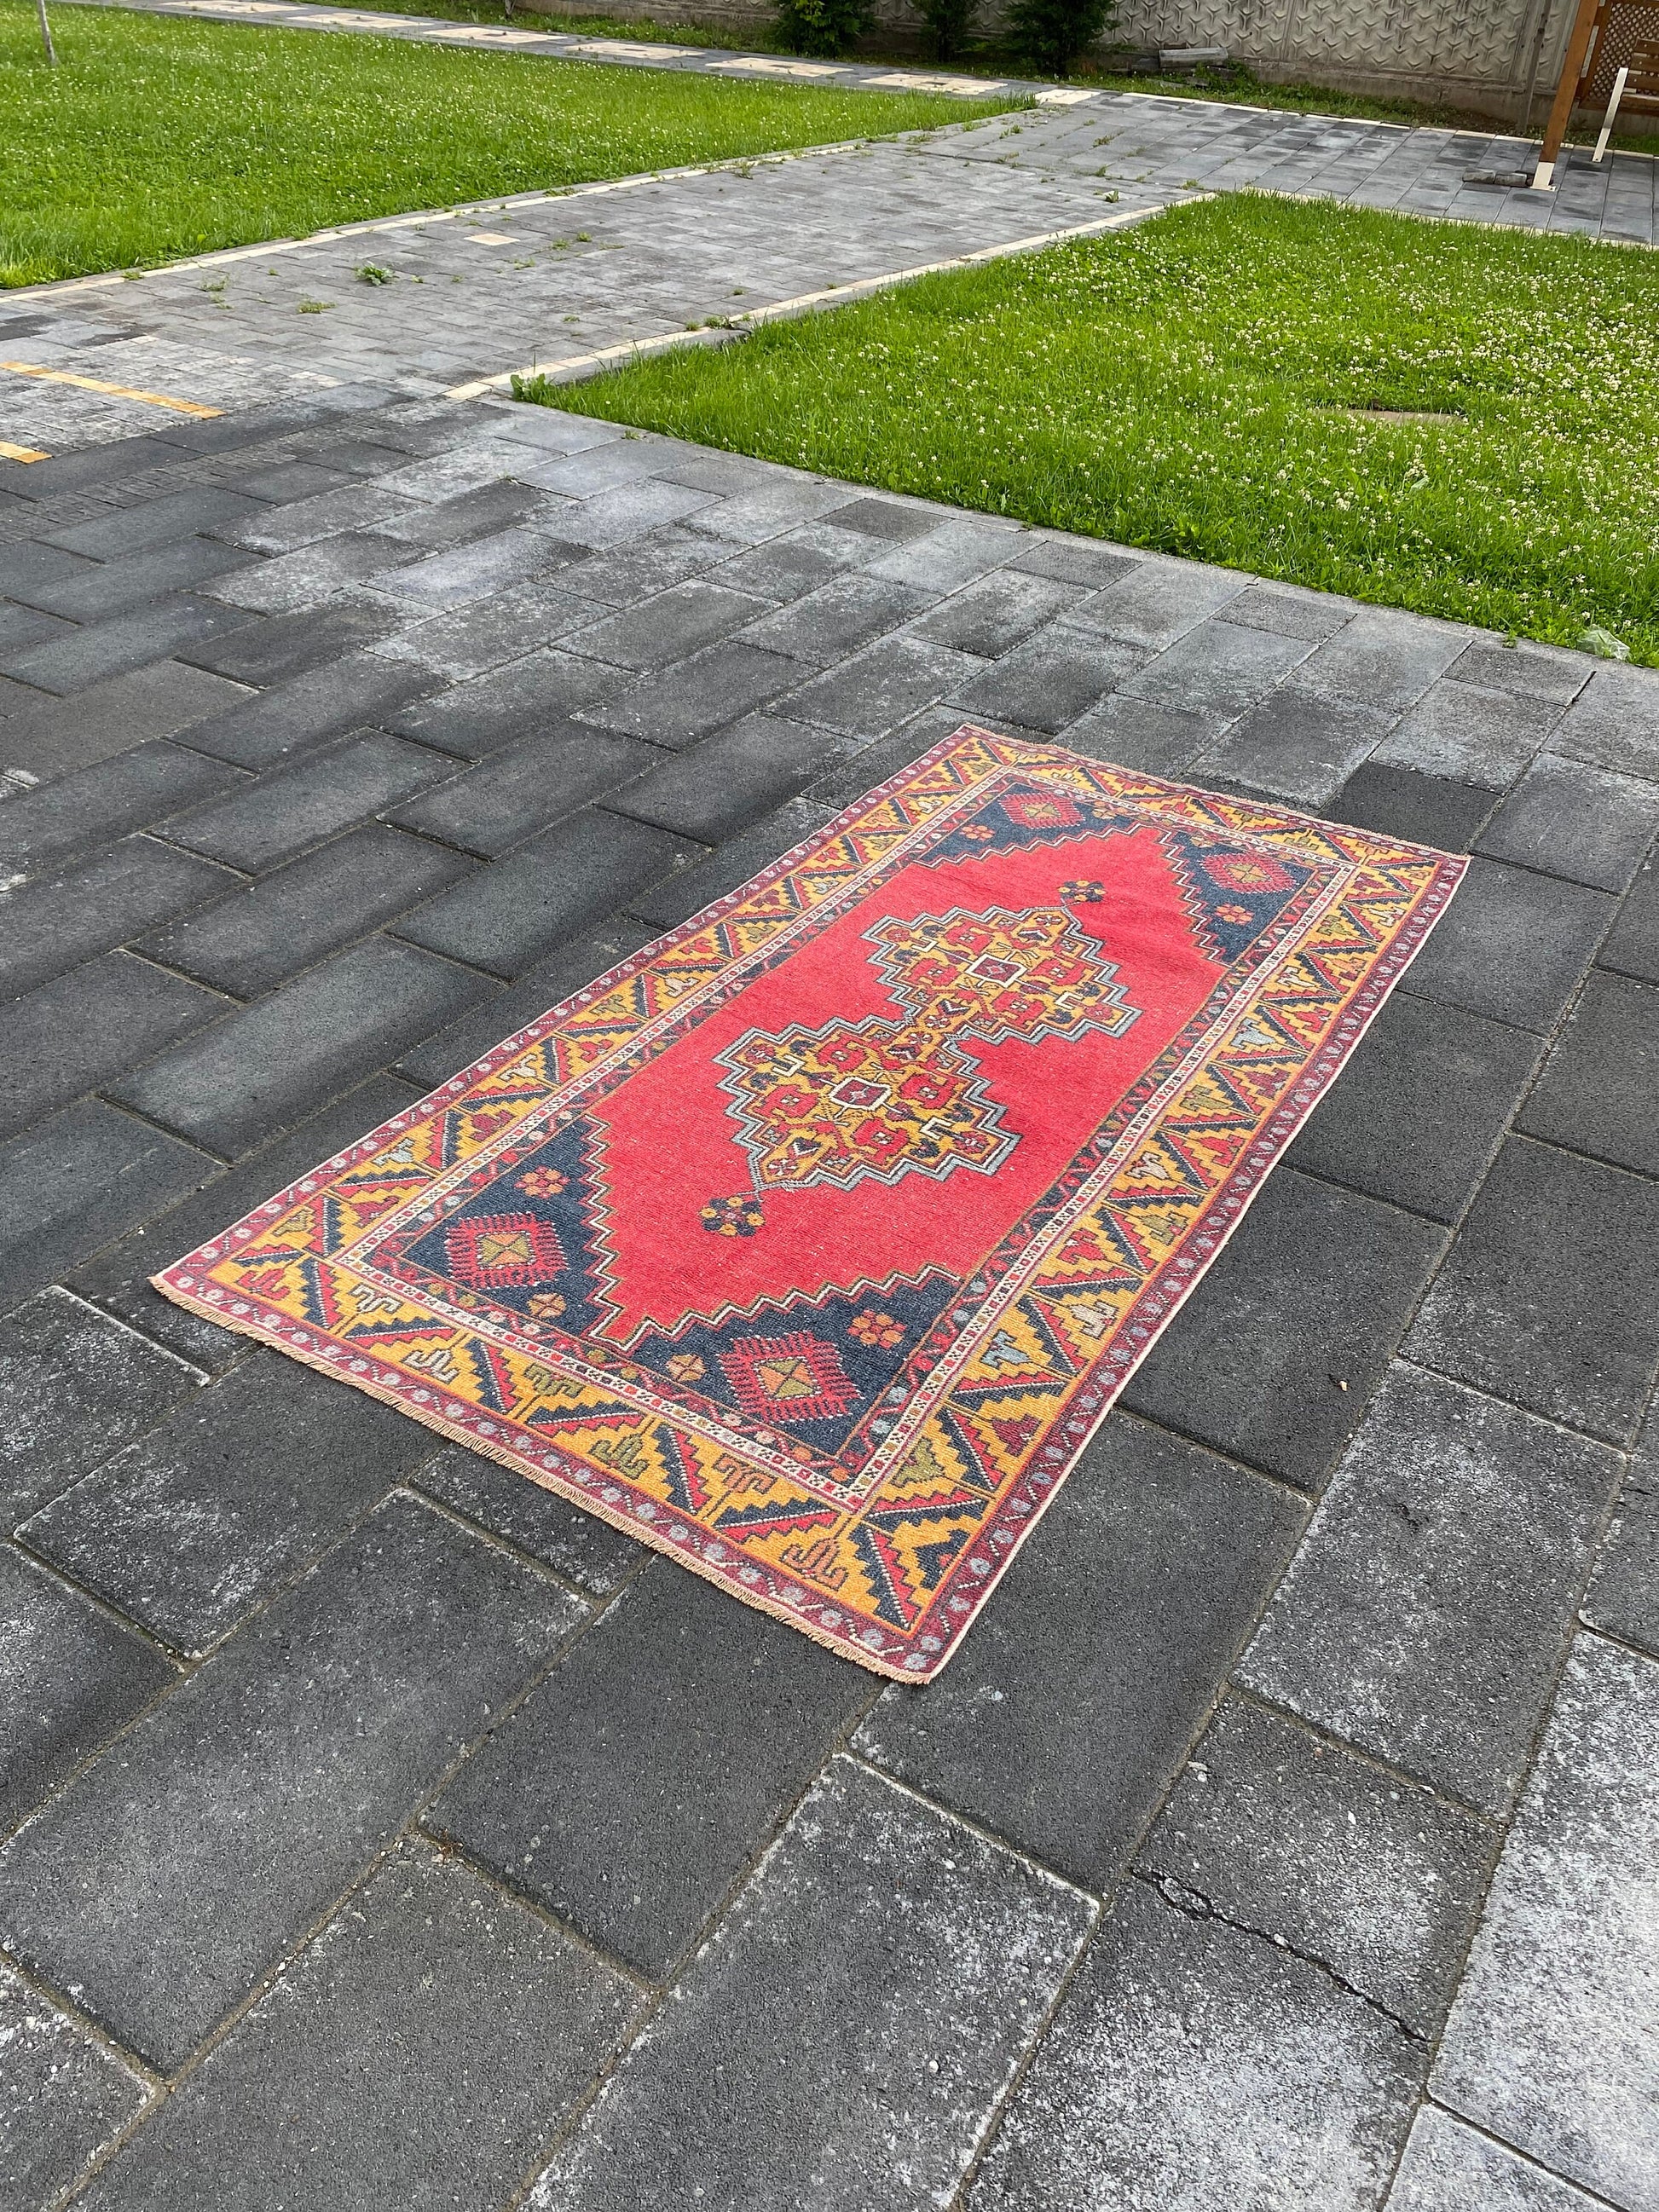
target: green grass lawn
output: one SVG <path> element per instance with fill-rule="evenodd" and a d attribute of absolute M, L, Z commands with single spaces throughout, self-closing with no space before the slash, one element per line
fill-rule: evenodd
<path fill-rule="evenodd" d="M 830 314 L 763 329 L 732 348 L 678 354 L 544 395 L 551 404 L 871 483 L 1565 644 L 1595 623 L 1625 641 L 1637 660 L 1659 660 L 1659 254 L 1241 195 L 1182 209 L 1127 233 L 920 282 Z"/>
<path fill-rule="evenodd" d="M 398 40 L 230 26 L 76 7 L 52 10 L 59 67 L 45 66 L 32 0 L 0 0 L 0 286 L 124 268 L 406 210 L 690 163 L 963 121 L 1011 104 L 663 74 L 405 44 Z"/>

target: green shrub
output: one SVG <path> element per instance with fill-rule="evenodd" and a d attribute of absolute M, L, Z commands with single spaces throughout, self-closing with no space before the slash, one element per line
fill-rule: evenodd
<path fill-rule="evenodd" d="M 777 0 L 777 21 L 783 40 L 792 52 L 817 57 L 833 58 L 845 53 L 870 25 L 874 15 L 873 0 Z"/>
<path fill-rule="evenodd" d="M 1008 37 L 1017 50 L 1030 58 L 1043 73 L 1060 76 L 1066 75 L 1073 62 L 1115 21 L 1116 0 L 1012 0 L 1006 19 Z"/>
<path fill-rule="evenodd" d="M 925 24 L 927 41 L 933 58 L 941 63 L 951 62 L 961 54 L 968 42 L 977 7 L 977 0 L 915 0 Z"/>

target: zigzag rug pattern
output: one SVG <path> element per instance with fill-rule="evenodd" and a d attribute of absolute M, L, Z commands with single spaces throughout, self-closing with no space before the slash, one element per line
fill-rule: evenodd
<path fill-rule="evenodd" d="M 538 1481 L 880 1674 L 924 1681 L 942 1668 L 1130 1375 L 1219 1249 L 1448 903 L 1467 864 L 1428 849 L 964 726 L 755 878 L 496 1047 L 473 1066 L 154 1279 L 178 1303 L 283 1349 Z"/>

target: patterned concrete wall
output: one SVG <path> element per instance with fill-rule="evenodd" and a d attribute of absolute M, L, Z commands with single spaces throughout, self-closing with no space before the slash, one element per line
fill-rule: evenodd
<path fill-rule="evenodd" d="M 1117 22 L 1107 43 L 1142 48 L 1221 45 L 1268 79 L 1297 79 L 1420 98 L 1443 98 L 1510 118 L 1519 115 L 1534 81 L 1546 100 L 1558 73 L 1573 0 L 1121 0 Z M 770 0 L 606 0 L 608 15 L 704 22 L 740 32 L 771 17 Z M 909 0 L 877 0 L 882 43 L 919 41 L 921 18 Z M 592 0 L 521 0 L 521 4 L 546 14 L 583 14 Z M 1002 0 L 981 0 L 980 27 L 994 27 L 1002 13 Z"/>

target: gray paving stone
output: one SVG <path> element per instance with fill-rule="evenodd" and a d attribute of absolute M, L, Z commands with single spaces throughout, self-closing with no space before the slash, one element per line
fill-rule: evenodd
<path fill-rule="evenodd" d="M 1338 1981 L 1390 2014 L 1414 2037 L 1432 2036 L 1449 2002 L 1480 1906 L 1498 1838 L 1485 1823 L 1252 1702 L 1230 1695 L 1222 1705 L 1136 1857 L 1137 1871 L 1158 1883 L 1172 1903 L 1211 1912 L 1329 1969 Z"/>
<path fill-rule="evenodd" d="M 10 2201 L 22 2212 L 52 2204 L 81 2177 L 97 2154 L 142 2108 L 149 2094 L 142 2080 L 15 1973 L 0 1966 L 0 2048 L 6 2055 L 5 2081 L 0 2087 L 0 2176 L 4 2176 Z"/>
<path fill-rule="evenodd" d="M 0 1828 L 9 1829 L 35 1808 L 64 1778 L 179 1677 L 160 1653 L 9 1545 L 0 1547 L 0 1598 L 5 1625 L 0 1634 L 6 1662 L 0 1671 Z"/>
<path fill-rule="evenodd" d="M 1441 1221 L 1454 1222 L 1472 1196 L 1542 1054 L 1535 1035 L 1401 990 L 1388 1000 L 1345 1070 L 1293 1142 L 1287 1157 L 1291 1166 Z"/>
<path fill-rule="evenodd" d="M 889 637 L 854 657 L 832 667 L 792 695 L 780 709 L 792 718 L 828 727 L 853 738 L 873 739 L 886 735 L 899 724 L 943 696 L 960 700 L 973 672 L 985 667 L 980 659 L 906 635 Z"/>
<path fill-rule="evenodd" d="M 1140 559 L 1121 550 L 1065 536 L 1022 533 L 1008 565 L 1016 569 L 1096 590 L 1116 582 L 1141 566 Z"/>
<path fill-rule="evenodd" d="M 712 541 L 724 558 L 719 580 L 758 597 L 780 603 L 795 600 L 854 566 L 853 539 L 849 537 L 846 551 L 833 542 L 825 544 L 809 529 L 770 539 L 733 556 L 729 542 Z M 592 592 L 602 580 L 608 585 L 607 596 L 630 597 L 631 570 L 617 569 L 615 586 L 609 586 L 613 563 L 641 559 L 660 541 L 653 540 L 617 554 L 601 555 L 571 575 L 570 589 Z M 708 565 L 707 552 L 696 560 L 698 568 Z M 696 544 L 705 547 L 712 542 L 699 535 Z M 692 554 L 690 548 L 680 558 L 689 563 Z"/>
<path fill-rule="evenodd" d="M 776 2207 L 799 2201 L 804 2185 L 820 2212 L 892 2212 L 947 2203 L 1087 1931 L 1090 1909 L 1075 1893 L 844 1759 L 812 1791 L 675 1995 L 631 2050 L 527 2201 L 538 2212 L 678 2202 Z"/>
<path fill-rule="evenodd" d="M 345 469 L 327 467 L 314 460 L 291 459 L 272 462 L 257 459 L 253 465 L 238 465 L 234 479 L 236 489 L 265 504 L 291 503 L 334 489 L 354 480 Z"/>
<path fill-rule="evenodd" d="M 1391 2212 L 1596 2212 L 1597 2200 L 1480 2134 L 1434 2105 L 1425 2103 L 1417 2116 L 1386 2205 Z"/>
<path fill-rule="evenodd" d="M 574 655 L 548 651 L 532 653 L 471 681 L 462 683 L 382 718 L 397 732 L 464 759 L 479 759 L 518 738 L 536 737 L 561 727 L 575 710 L 590 708 L 612 697 L 625 680 L 620 672 Z"/>
<path fill-rule="evenodd" d="M 149 1279 L 415 1101 L 417 1090 L 388 1077 L 376 1076 L 229 1171 L 218 1173 L 176 1206 L 109 1246 L 70 1277 L 70 1287 L 197 1366 L 218 1373 L 247 1351 L 247 1340 L 177 1305 L 150 1287 Z"/>
<path fill-rule="evenodd" d="M 165 494 L 46 533 L 43 543 L 106 562 L 118 561 L 207 531 L 228 531 L 263 511 L 261 501 L 241 491 L 210 483 Z"/>
<path fill-rule="evenodd" d="M 869 1676 L 836 1655 L 669 1564 L 653 1564 L 453 1781 L 428 1817 L 429 1826 L 599 1946 L 658 1980 L 690 1945 L 874 1692 Z"/>
<path fill-rule="evenodd" d="M 1659 786 L 1547 753 L 1538 757 L 1491 821 L 1479 841 L 1478 850 L 1492 858 L 1511 861 L 1608 891 L 1622 892 L 1628 887 L 1659 830 Z"/>
<path fill-rule="evenodd" d="M 617 793 L 665 759 L 659 749 L 568 721 L 496 750 L 465 774 L 422 796 L 393 817 L 398 824 L 489 858 L 498 854 L 603 794 Z"/>
<path fill-rule="evenodd" d="M 1152 774 L 1182 779 L 1219 732 L 1218 717 L 1170 708 L 1120 692 L 1105 697 L 1099 705 L 1065 728 L 1062 741 L 1066 750 Z"/>
<path fill-rule="evenodd" d="M 416 1844 L 404 1846 L 339 1911 L 329 1927 L 86 2192 L 88 2208 L 145 2208 L 145 2212 L 262 2212 L 274 2203 L 303 2204 L 309 2212 L 358 2212 L 368 2204 L 494 2204 L 503 2202 L 612 2048 L 638 1998 L 632 1985 L 464 1867 Z"/>
<path fill-rule="evenodd" d="M 836 808 L 803 797 L 780 809 L 741 836 L 724 842 L 713 857 L 664 878 L 650 890 L 629 900 L 629 915 L 651 925 L 656 933 L 676 928 L 705 907 L 747 883 L 754 875 L 815 834 L 832 817 Z"/>
<path fill-rule="evenodd" d="M 183 649 L 179 658 L 198 667 L 248 685 L 271 687 L 371 645 L 389 633 L 398 620 L 392 610 L 363 601 L 341 602 L 326 609 L 272 617 L 237 629 L 226 637 Z"/>
<path fill-rule="evenodd" d="M 1237 726 L 1193 764 L 1194 781 L 1221 781 L 1262 794 L 1320 807 L 1334 796 L 1376 745 L 1390 724 L 1388 714 L 1364 703 L 1316 692 L 1292 678 L 1244 716 Z"/>
<path fill-rule="evenodd" d="M 940 604 L 916 626 L 915 634 L 941 645 L 992 659 L 1017 646 L 1047 623 L 1062 614 L 1083 596 L 1084 587 L 1009 568 L 984 575 Z"/>
<path fill-rule="evenodd" d="M 0 1048 L 0 1139 L 16 1135 L 58 1109 L 179 1040 L 225 1011 L 222 999 L 119 950 L 105 954 L 32 990 L 8 1006 Z"/>
<path fill-rule="evenodd" d="M 800 681 L 807 672 L 800 664 L 731 640 L 708 648 L 666 672 L 647 678 L 586 714 L 586 718 L 600 726 L 677 749 L 740 718 Z"/>
<path fill-rule="evenodd" d="M 1552 739 L 1552 750 L 1616 770 L 1652 779 L 1659 775 L 1659 682 L 1652 671 L 1600 666 L 1570 708 Z"/>
<path fill-rule="evenodd" d="M 1285 636 L 1321 642 L 1345 626 L 1358 611 L 1353 602 L 1329 594 L 1258 584 L 1249 586 L 1239 597 L 1227 604 L 1226 622 L 1273 631 Z"/>
<path fill-rule="evenodd" d="M 166 832 L 168 841 L 252 875 L 272 868 L 336 834 L 394 807 L 459 772 L 452 758 L 374 729 L 366 730 L 330 745 L 210 805 L 169 821 Z"/>
<path fill-rule="evenodd" d="M 0 547 L 0 598 L 22 598 L 39 586 L 92 572 L 92 564 L 58 545 L 24 538 Z"/>
<path fill-rule="evenodd" d="M 1054 623 L 987 667 L 976 659 L 962 657 L 963 675 L 948 693 L 952 704 L 971 715 L 1015 721 L 1025 727 L 1051 734 L 1061 733 L 1145 664 L 1146 651 L 1142 646 L 1073 627 L 1070 619 Z"/>
<path fill-rule="evenodd" d="M 471 863 L 460 855 L 381 825 L 373 825 L 348 833 L 195 915 L 151 933 L 140 947 L 151 958 L 243 1000 L 258 996 L 297 971 L 410 910 L 471 872 Z"/>
<path fill-rule="evenodd" d="M 400 610 L 397 633 L 381 639 L 374 648 L 380 658 L 418 665 L 449 683 L 463 683 L 521 659 L 593 622 L 594 605 L 568 590 L 538 582 L 511 587 L 444 613 L 414 616 L 407 607 Z"/>
<path fill-rule="evenodd" d="M 623 916 L 611 916 L 594 931 L 578 933 L 522 975 L 514 984 L 481 1003 L 457 1023 L 413 1047 L 398 1063 L 398 1072 L 425 1089 L 437 1086 L 652 939 L 655 932 Z"/>
<path fill-rule="evenodd" d="M 1378 747 L 1378 760 L 1502 791 L 1519 775 L 1548 738 L 1561 714 L 1558 703 L 1510 691 L 1486 689 L 1447 678 L 1434 684 Z"/>
<path fill-rule="evenodd" d="M 7 1439 L 2 1499 L 5 1530 L 76 1482 L 97 1462 L 149 1430 L 200 1384 L 199 1374 L 60 1288 L 48 1289 L 20 1307 L 0 1328 L 0 1418 Z"/>
<path fill-rule="evenodd" d="M 137 745 L 116 762 L 81 770 L 7 802 L 0 819 L 0 869 L 12 882 L 37 874 L 58 861 L 157 822 L 199 801 L 245 783 L 242 776 L 228 767 L 162 740 Z"/>
<path fill-rule="evenodd" d="M 962 515 L 945 521 L 926 532 L 899 544 L 866 565 L 871 576 L 905 584 L 927 593 L 953 592 L 1006 562 L 1022 548 L 1023 534 L 1013 527 Z"/>
<path fill-rule="evenodd" d="M 34 587 L 27 604 L 79 624 L 98 623 L 249 565 L 252 556 L 234 548 L 204 538 L 185 537 L 145 552 Z"/>
<path fill-rule="evenodd" d="M 1585 655 L 1524 641 L 1501 643 L 1477 636 L 1449 671 L 1458 682 L 1488 690 L 1511 690 L 1567 707 L 1595 673 L 1595 664 Z"/>
<path fill-rule="evenodd" d="M 407 546 L 397 565 L 362 574 L 374 588 L 399 600 L 436 611 L 447 611 L 470 603 L 504 587 L 528 581 L 564 563 L 566 548 L 532 528 L 508 528 L 410 562 L 406 556 L 416 549 Z"/>
<path fill-rule="evenodd" d="M 588 552 L 559 574 L 559 591 L 602 607 L 624 608 L 705 572 L 717 563 L 732 562 L 732 543 L 692 526 L 667 526 L 650 536 L 611 550 Z M 757 556 L 743 556 L 719 580 L 733 589 L 765 599 L 778 595 L 745 581 L 735 571 Z"/>
<path fill-rule="evenodd" d="M 500 1539 L 532 1555 L 581 1588 L 602 1597 L 611 1595 L 649 1555 L 633 1540 L 519 1472 L 457 1444 L 441 1452 L 413 1478 L 416 1487 Z"/>
<path fill-rule="evenodd" d="M 1338 2212 L 1372 2212 L 1384 2190 L 1425 2070 L 1421 2051 L 1376 2008 L 1340 1985 L 1320 1966 L 1214 1916 L 1182 1911 L 1139 1881 L 1127 1883 L 1061 2003 L 1054 2025 L 1022 2081 L 966 2203 L 981 2212 L 1158 2212 L 1249 2203 Z"/>
<path fill-rule="evenodd" d="M 328 537 L 242 569 L 215 584 L 210 597 L 225 603 L 226 609 L 280 616 L 323 605 L 345 590 L 373 577 L 382 590 L 387 587 L 391 566 L 410 561 L 410 550 L 372 532 L 351 531 Z"/>
<path fill-rule="evenodd" d="M 368 652 L 351 652 L 344 657 L 307 670 L 209 722 L 192 726 L 189 738 L 191 747 L 252 770 L 265 769 L 359 725 L 387 723 L 402 727 L 398 709 L 434 686 L 436 679 L 428 671 L 391 663 Z"/>
<path fill-rule="evenodd" d="M 1640 1178 L 1517 1137 L 1506 1140 L 1407 1340 L 1410 1356 L 1461 1380 L 1623 1447 L 1635 1436 L 1659 1356 L 1659 1188 Z"/>
<path fill-rule="evenodd" d="M 847 485 L 817 481 L 794 473 L 776 472 L 762 489 L 703 506 L 697 526 L 737 545 L 756 545 L 830 514 L 836 517 L 852 502 L 854 495 Z M 880 556 L 884 541 L 866 536 L 856 557 L 861 561 Z M 842 533 L 850 539 L 860 536 L 855 531 Z"/>
<path fill-rule="evenodd" d="M 710 846 L 741 830 L 769 811 L 799 793 L 830 760 L 841 755 L 844 744 L 834 734 L 782 719 L 755 715 L 666 760 L 618 793 L 608 802 L 614 811 Z"/>
<path fill-rule="evenodd" d="M 67 634 L 74 626 L 64 619 L 21 605 L 0 602 L 0 651 L 8 652 L 33 645 L 46 639 Z M 27 697 L 27 689 L 8 678 L 5 682 L 9 691 Z"/>
<path fill-rule="evenodd" d="M 1659 988 L 1594 971 L 1516 1124 L 1522 1133 L 1649 1176 L 1659 1176 Z"/>
<path fill-rule="evenodd" d="M 1615 909 L 1606 894 L 1478 856 L 1473 860 L 1454 899 L 1412 964 L 1409 986 L 1414 993 L 1547 1035 L 1578 987 Z"/>
<path fill-rule="evenodd" d="M 723 638 L 766 612 L 766 601 L 694 576 L 624 611 L 587 624 L 573 642 L 573 649 L 620 667 L 642 672 L 662 667 Z"/>
<path fill-rule="evenodd" d="M 1349 622 L 1304 663 L 1303 679 L 1308 689 L 1327 696 L 1360 702 L 1379 712 L 1399 715 L 1413 706 L 1458 657 L 1469 641 L 1469 633 L 1449 625 L 1431 624 L 1411 614 L 1363 605 Z M 1405 763 L 1439 770 L 1440 762 L 1413 759 Z"/>
<path fill-rule="evenodd" d="M 574 1626 L 580 1607 L 532 1571 L 406 1498 L 393 1498 L 309 1577 L 227 1645 L 56 1799 L 0 1853 L 0 1923 L 9 1948 L 106 2024 L 128 2047 L 173 2069 L 348 1887 L 454 1759 Z"/>
<path fill-rule="evenodd" d="M 1214 1691 L 1288 1559 L 1302 1526 L 1303 1509 L 1273 1485 L 1134 1420 L 1113 1418 L 1088 1449 L 941 1680 L 922 1690 L 891 1686 L 858 1733 L 856 1748 L 931 1798 L 957 1809 L 1095 1892 L 1109 1890 L 1206 1715 Z"/>
<path fill-rule="evenodd" d="M 98 1102 L 82 1102 L 0 1148 L 0 1313 L 52 1281 L 112 1240 L 184 1195 L 213 1171 L 207 1156 Z"/>
<path fill-rule="evenodd" d="M 1326 811 L 1331 819 L 1448 852 L 1467 852 L 1497 805 L 1497 793 L 1485 787 L 1375 761 L 1366 761 L 1347 780 Z"/>
<path fill-rule="evenodd" d="M 1616 1513 L 1581 1612 L 1585 1621 L 1659 1656 L 1659 1435 L 1650 1411 L 1644 1448 L 1632 1458 Z"/>
<path fill-rule="evenodd" d="M 285 554 L 349 531 L 374 528 L 387 519 L 408 514 L 411 501 L 372 480 L 349 479 L 343 485 L 281 504 L 250 506 L 252 511 L 221 532 L 230 543 L 265 554 Z"/>
<path fill-rule="evenodd" d="M 128 751 L 145 739 L 178 733 L 238 703 L 247 696 L 240 686 L 173 657 L 136 669 L 64 699 L 13 685 L 19 697 L 0 726 L 0 757 L 43 780 L 53 779 Z"/>
<path fill-rule="evenodd" d="M 1247 580 L 1238 574 L 1193 563 L 1154 558 L 1129 561 L 1115 550 L 1104 556 L 1120 572 L 1102 580 L 1106 588 L 1073 611 L 1073 619 L 1111 637 L 1139 647 L 1146 656 L 1165 650 L 1181 636 L 1231 603 L 1245 590 Z M 1061 573 L 1075 573 L 1073 560 L 1067 556 Z M 1032 563 L 1028 555 L 1018 565 L 1029 568 Z"/>
<path fill-rule="evenodd" d="M 1121 1397 L 1124 1407 L 1304 1488 L 1316 1490 L 1363 1414 L 1445 1241 L 1442 1229 L 1398 1210 L 1312 1180 L 1281 1165 L 1268 1179 L 1239 1229 L 1132 1379 Z"/>
<path fill-rule="evenodd" d="M 126 838 L 82 867 L 70 869 L 9 891 L 0 890 L 0 995 L 23 991 L 132 939 L 149 926 L 199 907 L 237 885 L 238 878 L 215 866 L 146 837 Z"/>
<path fill-rule="evenodd" d="M 1659 2193 L 1659 2118 L 1651 2093 L 1659 1954 L 1659 1666 L 1585 1636 L 1571 1660 L 1525 1798 L 1507 1844 L 1433 2077 L 1437 2098 L 1553 2170 L 1621 2206 L 1644 2207 Z"/>
<path fill-rule="evenodd" d="M 560 538 L 600 550 L 628 543 L 659 527 L 706 511 L 711 507 L 710 495 L 657 479 L 619 485 L 572 505 L 558 517 Z M 534 465 L 515 471 L 522 480 L 536 483 L 541 471 Z M 725 502 L 724 521 L 737 501 Z"/>
<path fill-rule="evenodd" d="M 179 648 L 235 629 L 252 617 L 240 606 L 217 604 L 214 599 L 179 591 L 136 609 L 21 650 L 0 654 L 0 671 L 57 696 L 75 695 L 140 665 L 168 657 Z"/>
<path fill-rule="evenodd" d="M 110 1094 L 158 1123 L 233 1159 L 396 1059 L 410 1044 L 442 1027 L 489 989 L 483 977 L 379 936 L 328 959 L 266 999 L 247 1006 L 110 1089 Z"/>
<path fill-rule="evenodd" d="M 1613 926 L 1597 957 L 1601 965 L 1650 981 L 1659 982 L 1659 863 L 1650 859 L 1638 874 L 1620 908 Z"/>
<path fill-rule="evenodd" d="M 1225 608 L 1219 617 L 1199 623 L 1131 678 L 1124 688 L 1133 695 L 1181 709 L 1238 715 L 1263 700 L 1313 649 L 1306 640 L 1228 621 Z"/>
<path fill-rule="evenodd" d="M 509 979 L 515 978 L 567 938 L 627 903 L 632 896 L 699 854 L 700 848 L 661 830 L 588 805 L 523 845 L 401 924 L 398 933 L 434 952 Z"/>
<path fill-rule="evenodd" d="M 1525 1773 L 1534 1735 L 1546 1707 L 1597 1533 L 1617 1487 L 1620 1465 L 1612 1451 L 1403 1363 L 1392 1371 L 1342 1464 L 1239 1671 L 1248 1686 L 1437 1788 L 1498 1815 L 1507 1811 Z"/>
<path fill-rule="evenodd" d="M 336 1540 L 394 1485 L 433 1454 L 433 1434 L 404 1415 L 276 1352 L 257 1352 L 179 1406 L 143 1439 L 108 1460 L 24 1523 L 19 1535 L 33 1550 L 188 1658 L 200 1656 L 258 1604 Z"/>
<path fill-rule="evenodd" d="M 830 667 L 862 647 L 895 629 L 932 604 L 934 595 L 902 582 L 856 571 L 837 575 L 800 599 L 751 621 L 744 642 L 790 657 L 816 669 Z"/>

